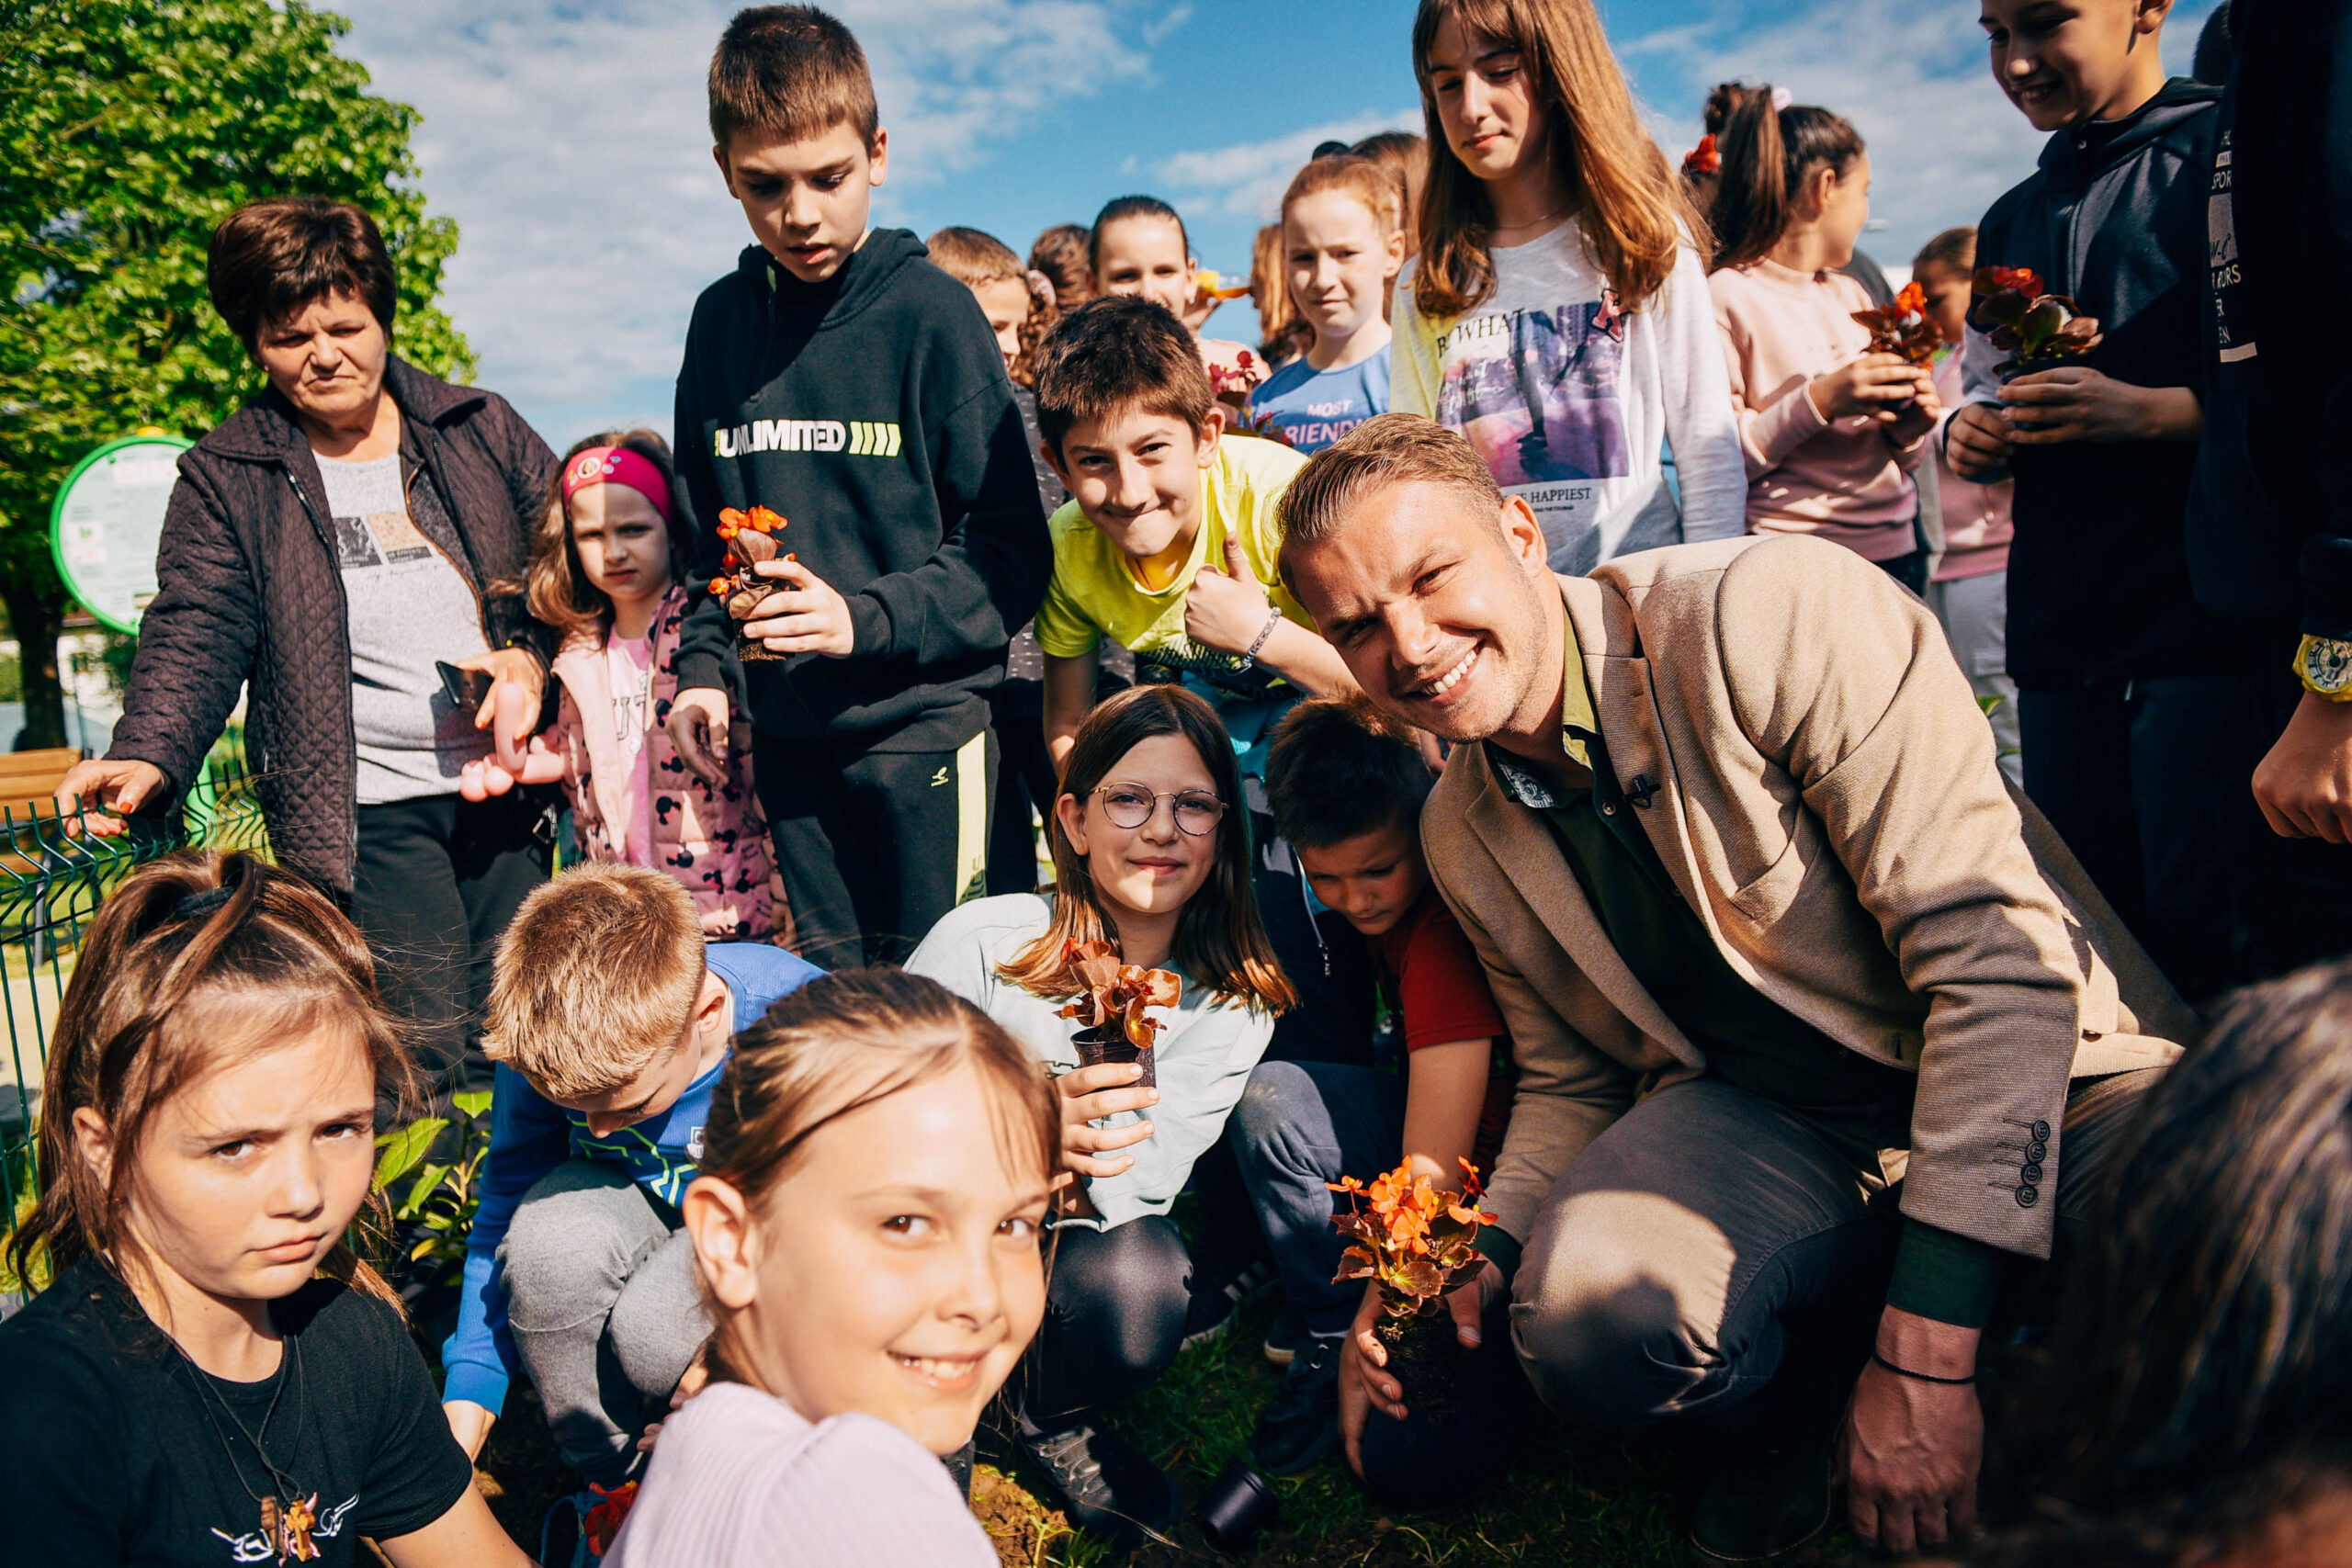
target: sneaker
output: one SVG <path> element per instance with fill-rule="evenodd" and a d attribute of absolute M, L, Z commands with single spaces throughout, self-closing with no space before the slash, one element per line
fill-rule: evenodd
<path fill-rule="evenodd" d="M 1221 1337 L 1239 1310 L 1265 1297 L 1277 1284 L 1277 1274 L 1272 1262 L 1259 1258 L 1218 1282 L 1213 1274 L 1196 1282 L 1189 1303 L 1181 1349 L 1188 1349 Z"/>
<path fill-rule="evenodd" d="M 1312 1337 L 1302 1315 L 1294 1304 L 1286 1303 L 1272 1324 L 1262 1347 L 1264 1359 L 1277 1368 L 1289 1368 L 1298 1352 L 1311 1343 Z"/>
<path fill-rule="evenodd" d="M 1278 1392 L 1261 1412 L 1250 1443 L 1252 1459 L 1262 1472 L 1277 1477 L 1295 1475 L 1312 1466 L 1339 1447 L 1340 1437 L 1338 1418 L 1337 1382 L 1343 1340 L 1336 1337 L 1312 1339 L 1295 1354 Z"/>
<path fill-rule="evenodd" d="M 1163 1533 L 1176 1527 L 1182 1502 L 1173 1481 L 1146 1456 L 1114 1434 L 1088 1421 L 1059 1431 L 1019 1436 L 1020 1448 L 1046 1472 L 1051 1500 L 1078 1526 L 1125 1551 L 1140 1545 L 1147 1533 Z"/>
<path fill-rule="evenodd" d="M 1813 1541 L 1830 1523 L 1832 1442 L 1797 1438 L 1726 1445 L 1712 1471 L 1695 1511 L 1689 1539 L 1695 1559 L 1702 1564 L 1770 1563 Z"/>

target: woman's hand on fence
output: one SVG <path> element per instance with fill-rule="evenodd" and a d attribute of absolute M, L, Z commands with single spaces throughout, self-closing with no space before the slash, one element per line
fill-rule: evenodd
<path fill-rule="evenodd" d="M 85 826 L 94 836 L 113 837 L 126 830 L 124 819 L 159 799 L 167 786 L 164 775 L 153 763 L 130 759 L 99 759 L 81 761 L 69 770 L 53 793 L 59 814 L 68 836 L 78 834 Z"/>
<path fill-rule="evenodd" d="M 673 699 L 665 727 L 682 761 L 694 775 L 714 788 L 725 786 L 730 706 L 726 692 L 718 688 L 694 687 L 679 692 Z"/>
<path fill-rule="evenodd" d="M 465 1399 L 444 1402 L 443 1410 L 455 1438 L 470 1461 L 478 1461 L 497 1417 L 485 1407 Z"/>
<path fill-rule="evenodd" d="M 1126 1111 L 1145 1111 L 1159 1100 L 1158 1089 L 1135 1087 L 1143 1070 L 1137 1063 L 1104 1063 L 1063 1073 L 1055 1081 L 1060 1092 L 1063 1115 L 1062 1144 L 1066 1168 L 1089 1179 L 1119 1175 L 1134 1164 L 1132 1156 L 1107 1159 L 1097 1156 L 1140 1143 L 1152 1135 L 1154 1128 L 1148 1120 L 1125 1127 L 1097 1130 L 1090 1122 Z"/>

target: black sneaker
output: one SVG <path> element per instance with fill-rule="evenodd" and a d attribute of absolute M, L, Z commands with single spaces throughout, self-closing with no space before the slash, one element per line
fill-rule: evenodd
<path fill-rule="evenodd" d="M 1279 1368 L 1287 1368 L 1292 1364 L 1297 1353 L 1311 1343 L 1312 1337 L 1302 1315 L 1294 1304 L 1286 1303 L 1271 1325 L 1262 1347 L 1264 1358 L 1271 1364 Z"/>
<path fill-rule="evenodd" d="M 1190 1298 L 1181 1349 L 1189 1349 L 1222 1337 L 1241 1307 L 1257 1302 L 1277 1285 L 1277 1274 L 1272 1262 L 1261 1259 L 1253 1261 L 1221 1281 L 1212 1278 L 1196 1280 Z"/>
<path fill-rule="evenodd" d="M 1342 1338 L 1314 1338 L 1296 1353 L 1275 1396 L 1262 1408 L 1250 1440 L 1251 1456 L 1261 1472 L 1282 1478 L 1302 1472 L 1337 1449 L 1340 1441 L 1336 1393 Z"/>
<path fill-rule="evenodd" d="M 1019 1438 L 1021 1447 L 1046 1475 L 1052 1498 L 1074 1524 L 1125 1550 L 1139 1546 L 1147 1531 L 1163 1533 L 1176 1527 L 1182 1500 L 1171 1479 L 1138 1450 L 1114 1434 L 1088 1421 L 1062 1430 Z"/>

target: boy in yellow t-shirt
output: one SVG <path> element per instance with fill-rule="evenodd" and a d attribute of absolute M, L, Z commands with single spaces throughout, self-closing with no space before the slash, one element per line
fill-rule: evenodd
<path fill-rule="evenodd" d="M 1276 720 L 1303 696 L 1355 690 L 1344 665 L 1278 580 L 1281 498 L 1306 459 L 1274 442 L 1228 435 L 1193 337 L 1165 307 L 1137 297 L 1106 297 L 1064 317 L 1039 349 L 1035 381 L 1041 450 L 1074 498 L 1052 516 L 1053 573 L 1034 629 L 1044 656 L 1044 721 L 1048 750 L 1058 771 L 1093 700 L 1098 650 L 1105 636 L 1135 652 L 1138 681 L 1177 680 L 1216 705 L 1234 740 L 1248 797 L 1227 821 L 1246 820 L 1252 838 L 1255 892 L 1267 931 L 1301 1002 L 1278 1021 L 1269 1057 L 1369 1063 L 1373 1026 L 1370 958 L 1352 929 L 1312 900 L 1288 846 L 1276 837 L 1261 783 L 1265 739 Z"/>
<path fill-rule="evenodd" d="M 1279 500 L 1305 459 L 1277 443 L 1224 434 L 1224 417 L 1188 333 L 1171 313 L 1147 299 L 1110 297 L 1067 316 L 1041 347 L 1035 378 L 1041 450 L 1073 497 L 1051 518 L 1054 571 L 1034 630 L 1045 658 L 1045 724 L 1048 748 L 1057 769 L 1093 699 L 1098 648 L 1105 636 L 1136 653 L 1140 679 L 1177 678 L 1216 705 L 1246 758 L 1278 715 L 1301 695 L 1352 689 L 1344 666 L 1278 581 Z"/>

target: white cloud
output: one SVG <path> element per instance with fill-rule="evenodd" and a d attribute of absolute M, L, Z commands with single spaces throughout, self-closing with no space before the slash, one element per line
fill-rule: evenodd
<path fill-rule="evenodd" d="M 648 423 L 665 430 L 686 319 L 698 291 L 729 265 L 749 236 L 710 160 L 705 84 L 710 52 L 739 0 L 614 0 L 592 12 L 564 0 L 517 0 L 486 8 L 470 0 L 345 0 L 356 26 L 342 48 L 369 67 L 377 91 L 417 107 L 424 118 L 413 141 L 433 209 L 458 220 L 462 243 L 447 274 L 445 301 L 480 355 L 481 384 L 509 395 L 558 446 L 597 425 Z M 1117 29 L 1109 0 L 842 0 L 834 6 L 867 49 L 893 155 L 890 183 L 876 196 L 876 220 L 885 222 L 1024 130 L 1055 98 L 1092 92 L 1142 73 L 1148 62 Z"/>
<path fill-rule="evenodd" d="M 1368 113 L 1261 140 L 1209 149 L 1181 151 L 1151 165 L 1155 183 L 1182 197 L 1180 208 L 1195 199 L 1217 210 L 1272 221 L 1277 215 L 1283 192 L 1318 143 L 1328 141 L 1352 141 L 1390 128 L 1419 130 L 1422 118 L 1418 104 L 1392 113 Z"/>
<path fill-rule="evenodd" d="M 1193 17 L 1193 6 L 1188 4 L 1180 4 L 1170 7 L 1163 16 L 1141 27 L 1141 35 L 1147 46 L 1156 46 L 1185 25 Z"/>

